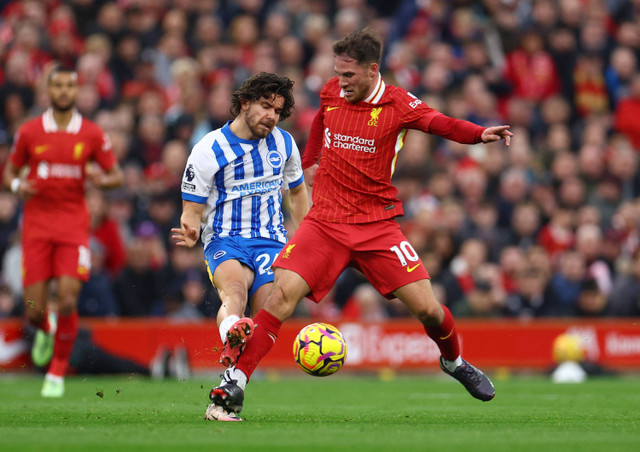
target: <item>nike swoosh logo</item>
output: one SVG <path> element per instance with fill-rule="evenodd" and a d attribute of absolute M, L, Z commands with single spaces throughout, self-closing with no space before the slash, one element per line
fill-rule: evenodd
<path fill-rule="evenodd" d="M 413 271 L 420 266 L 420 263 L 416 264 L 415 266 L 411 267 L 407 267 L 407 272 L 409 272 L 409 273 Z"/>
<path fill-rule="evenodd" d="M 47 151 L 49 149 L 49 145 L 38 145 L 40 146 L 35 146 L 35 148 L 34 150 L 36 154 L 40 154 Z"/>
<path fill-rule="evenodd" d="M 454 330 L 453 327 L 449 334 L 443 337 L 438 338 L 441 340 L 445 340 L 449 338 L 453 333 Z"/>
<path fill-rule="evenodd" d="M 338 106 L 330 106 L 328 107 L 327 107 L 326 111 L 328 112 L 333 110 L 341 108 Z"/>

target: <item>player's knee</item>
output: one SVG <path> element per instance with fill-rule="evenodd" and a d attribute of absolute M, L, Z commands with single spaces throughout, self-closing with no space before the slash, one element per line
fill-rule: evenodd
<path fill-rule="evenodd" d="M 282 286 L 276 285 L 271 291 L 265 302 L 265 308 L 280 320 L 285 320 L 291 316 L 297 304 L 297 300 L 293 299 Z"/>
<path fill-rule="evenodd" d="M 426 326 L 433 326 L 441 324 L 442 320 L 442 311 L 441 307 L 437 304 L 429 304 L 414 312 L 419 321 Z"/>
<path fill-rule="evenodd" d="M 63 315 L 68 315 L 75 311 L 77 307 L 77 297 L 73 294 L 60 294 L 58 300 L 58 312 Z"/>
<path fill-rule="evenodd" d="M 228 283 L 224 290 L 235 299 L 241 300 L 245 300 L 248 292 L 248 288 L 246 284 L 242 281 L 236 280 Z"/>
<path fill-rule="evenodd" d="M 25 311 L 25 316 L 27 321 L 32 325 L 38 325 L 42 322 L 44 318 L 44 314 L 45 314 L 43 309 L 38 309 L 34 307 L 27 304 Z"/>

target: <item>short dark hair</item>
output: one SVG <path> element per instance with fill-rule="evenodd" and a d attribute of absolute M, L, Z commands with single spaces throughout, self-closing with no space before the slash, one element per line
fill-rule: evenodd
<path fill-rule="evenodd" d="M 285 99 L 280 116 L 280 120 L 286 119 L 291 115 L 295 103 L 293 93 L 293 88 L 294 82 L 287 77 L 271 73 L 262 72 L 246 80 L 241 87 L 232 93 L 230 111 L 233 116 L 237 117 L 241 110 L 242 101 L 255 102 L 262 98 L 269 99 L 275 96 L 281 96 Z"/>
<path fill-rule="evenodd" d="M 353 32 L 333 44 L 333 50 L 335 55 L 346 55 L 355 60 L 359 65 L 371 63 L 375 63 L 380 64 L 383 46 L 381 40 L 370 30 L 366 28 L 363 30 Z"/>
<path fill-rule="evenodd" d="M 47 77 L 47 83 L 51 83 L 52 80 L 54 75 L 60 73 L 77 73 L 76 69 L 72 67 L 64 65 L 58 65 L 54 66 L 50 71 Z"/>

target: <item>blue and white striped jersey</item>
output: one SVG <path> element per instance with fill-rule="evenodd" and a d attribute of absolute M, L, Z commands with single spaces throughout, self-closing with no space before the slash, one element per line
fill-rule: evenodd
<path fill-rule="evenodd" d="M 182 200 L 206 204 L 201 221 L 202 232 L 201 236 L 204 248 L 216 237 L 240 236 L 249 238 L 262 237 L 286 243 L 286 231 L 283 224 L 281 188 L 289 189 L 297 186 L 304 181 L 299 150 L 290 133 L 276 127 L 267 138 L 256 140 L 243 140 L 232 133 L 228 123 L 224 126 L 207 134 L 194 146 L 188 159 L 182 183 Z"/>

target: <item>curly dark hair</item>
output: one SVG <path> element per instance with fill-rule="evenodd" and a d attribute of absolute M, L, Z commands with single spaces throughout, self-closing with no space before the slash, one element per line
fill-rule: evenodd
<path fill-rule="evenodd" d="M 293 93 L 293 88 L 294 82 L 287 77 L 271 73 L 262 72 L 246 80 L 241 87 L 232 93 L 230 111 L 233 116 L 237 117 L 241 110 L 241 105 L 242 101 L 254 102 L 262 98 L 269 99 L 275 96 L 282 96 L 284 99 L 284 104 L 281 112 L 279 116 L 281 120 L 287 119 L 291 114 L 295 103 Z"/>
<path fill-rule="evenodd" d="M 381 41 L 370 29 L 366 28 L 363 30 L 353 32 L 333 44 L 333 50 L 335 55 L 345 55 L 355 60 L 359 65 L 373 63 L 380 64 L 383 46 Z"/>

